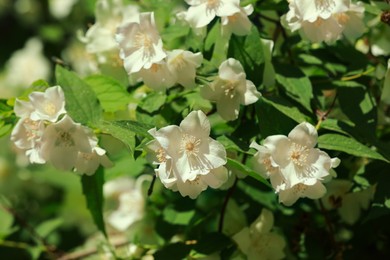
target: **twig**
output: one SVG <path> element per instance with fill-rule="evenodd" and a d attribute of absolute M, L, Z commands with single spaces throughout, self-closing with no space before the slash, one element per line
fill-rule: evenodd
<path fill-rule="evenodd" d="M 322 122 L 325 121 L 330 112 L 332 111 L 335 105 L 336 100 L 338 96 L 338 92 L 337 91 L 330 106 L 326 112 L 320 115 L 319 121 L 318 122 L 315 128 L 316 128 L 317 132 L 318 131 Z"/>
<path fill-rule="evenodd" d="M 237 185 L 238 180 L 237 176 L 233 184 L 233 185 L 228 191 L 228 192 L 225 197 L 221 210 L 220 218 L 219 222 L 218 231 L 219 232 L 221 233 L 223 229 L 223 226 L 225 213 L 229 200 L 233 194 Z"/>

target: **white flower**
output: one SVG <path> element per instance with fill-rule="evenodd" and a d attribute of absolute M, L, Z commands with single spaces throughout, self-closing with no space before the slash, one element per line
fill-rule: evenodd
<path fill-rule="evenodd" d="M 178 49 L 171 51 L 167 52 L 167 63 L 168 67 L 172 74 L 175 79 L 175 81 L 183 86 L 188 88 L 192 88 L 196 86 L 195 82 L 196 72 L 196 68 L 200 67 L 203 59 L 203 55 L 199 52 L 195 53 L 188 51 Z"/>
<path fill-rule="evenodd" d="M 240 7 L 240 11 L 228 16 L 222 16 L 221 19 L 222 30 L 224 34 L 229 36 L 232 33 L 237 35 L 242 36 L 249 34 L 251 29 L 252 24 L 249 19 L 248 16 L 253 13 L 253 7 L 251 4 L 244 7 Z"/>
<path fill-rule="evenodd" d="M 60 121 L 47 126 L 42 136 L 41 154 L 44 159 L 51 162 L 56 168 L 64 170 L 70 170 L 74 167 L 78 157 L 79 152 L 86 153 L 92 153 L 92 148 L 89 141 L 89 138 L 92 134 L 89 129 L 75 122 L 66 114 Z"/>
<path fill-rule="evenodd" d="M 104 189 L 104 196 L 109 199 L 113 198 L 118 200 L 119 204 L 117 208 L 109 214 L 107 219 L 108 223 L 116 229 L 120 231 L 124 231 L 130 228 L 135 223 L 143 218 L 145 214 L 145 200 L 144 193 L 142 187 L 143 182 L 152 179 L 147 175 L 143 175 L 138 177 L 136 181 L 125 177 L 118 178 L 108 182 L 104 184 L 103 191 Z"/>
<path fill-rule="evenodd" d="M 173 86 L 175 82 L 175 80 L 165 61 L 162 61 L 157 63 L 153 63 L 150 68 L 147 69 L 143 68 L 139 71 L 133 74 L 137 77 L 142 78 L 146 86 L 147 86 L 157 91 L 161 91 Z"/>
<path fill-rule="evenodd" d="M 49 10 L 50 12 L 55 18 L 60 19 L 64 18 L 68 16 L 72 10 L 72 8 L 76 3 L 79 0 L 70 0 L 66 1 L 60 0 L 50 0 L 49 3 Z"/>
<path fill-rule="evenodd" d="M 303 37 L 308 39 L 313 42 L 331 42 L 339 39 L 342 33 L 344 33 L 350 38 L 354 38 L 360 35 L 363 31 L 363 26 L 362 19 L 364 8 L 360 6 L 352 4 L 349 0 L 291 0 L 289 3 L 289 11 L 282 19 L 290 29 L 292 31 L 300 30 Z"/>
<path fill-rule="evenodd" d="M 43 47 L 42 42 L 35 38 L 33 38 L 28 40 L 23 49 L 14 52 L 9 60 L 5 64 L 6 71 L 5 79 L 0 85 L 0 98 L 10 98 L 19 95 L 22 89 L 24 89 L 31 85 L 35 81 L 39 79 L 48 80 L 50 75 L 50 62 L 45 57 L 42 51 Z"/>
<path fill-rule="evenodd" d="M 115 40 L 115 35 L 118 27 L 123 24 L 128 22 L 132 22 L 138 19 L 134 19 L 139 14 L 138 7 L 132 5 L 124 6 L 122 0 L 100 0 L 96 2 L 95 14 L 96 18 L 96 23 L 90 27 L 86 33 L 85 37 L 81 37 L 81 41 L 86 42 L 86 49 L 88 53 L 95 54 L 97 55 L 99 63 L 107 63 L 111 55 L 107 54 L 118 50 L 118 46 Z"/>
<path fill-rule="evenodd" d="M 89 175 L 93 175 L 96 171 L 98 169 L 99 165 L 101 165 L 107 168 L 112 166 L 112 163 L 108 158 L 105 150 L 99 147 L 95 146 L 95 148 L 94 146 L 91 153 L 89 153 L 79 152 L 75 164 L 74 169 L 77 173 Z"/>
<path fill-rule="evenodd" d="M 356 191 L 352 191 L 353 183 L 347 180 L 333 180 L 326 184 L 328 191 L 324 197 L 321 200 L 325 208 L 329 210 L 332 209 L 337 209 L 343 221 L 350 225 L 355 224 L 359 218 L 362 210 L 368 209 L 370 202 L 373 198 L 375 193 L 375 185 L 362 190 Z"/>
<path fill-rule="evenodd" d="M 286 256 L 283 251 L 286 245 L 284 238 L 280 235 L 276 233 L 271 231 L 274 224 L 274 220 L 272 212 L 266 209 L 263 209 L 261 215 L 253 222 L 249 228 L 247 227 L 243 229 L 238 233 L 231 238 L 237 243 L 240 250 L 246 255 L 248 260 L 267 259 L 273 260 L 282 259 Z"/>
<path fill-rule="evenodd" d="M 40 153 L 40 147 L 42 143 L 41 140 L 45 127 L 43 121 L 34 121 L 27 117 L 26 118 L 22 118 L 18 121 L 13 130 L 11 134 L 11 141 L 14 142 L 15 146 L 23 150 L 26 150 L 25 154 L 26 154 L 31 164 L 32 163 L 37 163 L 42 164 L 46 162 L 42 157 Z"/>
<path fill-rule="evenodd" d="M 271 179 L 271 183 L 276 192 L 280 195 L 279 201 L 287 205 L 292 205 L 299 197 L 307 197 L 312 199 L 316 199 L 324 195 L 326 190 L 321 182 L 330 175 L 331 168 L 336 168 L 341 161 L 337 158 L 330 158 L 329 155 L 317 148 L 314 148 L 317 142 L 317 131 L 311 124 L 304 122 L 297 126 L 289 133 L 288 137 L 281 135 L 274 135 L 266 138 L 261 146 L 253 142 L 250 147 L 257 149 L 258 151 L 254 156 L 253 165 L 254 163 L 254 169 L 258 171 L 263 177 Z"/>
<path fill-rule="evenodd" d="M 185 0 L 190 6 L 185 16 L 185 19 L 192 27 L 197 28 L 203 27 L 207 25 L 217 16 L 229 16 L 235 13 L 240 12 L 239 0 Z"/>
<path fill-rule="evenodd" d="M 126 23 L 118 28 L 116 36 L 116 41 L 118 42 L 120 49 L 120 55 L 123 60 L 126 71 L 130 74 L 140 71 L 142 68 L 147 69 L 151 68 L 153 64 L 162 61 L 166 56 L 164 49 L 163 51 L 162 41 L 155 25 L 154 18 L 154 13 L 139 13 L 139 21 Z"/>
<path fill-rule="evenodd" d="M 205 86 L 201 89 L 201 93 L 204 98 L 214 101 L 216 100 L 217 110 L 223 119 L 228 120 L 234 120 L 238 118 L 240 104 L 244 105 L 248 105 L 256 102 L 262 94 L 256 90 L 254 83 L 246 79 L 246 75 L 240 62 L 232 58 L 229 58 L 220 65 L 217 79 L 209 85 Z"/>
<path fill-rule="evenodd" d="M 192 111 L 181 123 L 179 127 L 173 125 L 164 127 L 158 130 L 152 129 L 148 131 L 156 140 L 149 143 L 147 148 L 155 153 L 154 160 L 160 167 L 155 171 L 164 185 L 168 188 L 179 191 L 184 196 L 188 196 L 195 198 L 204 190 L 209 186 L 213 188 L 219 188 L 227 179 L 227 169 L 222 166 L 226 164 L 226 152 L 224 148 L 220 143 L 209 137 L 210 131 L 210 124 L 205 114 L 200 111 Z"/>
<path fill-rule="evenodd" d="M 32 92 L 29 96 L 30 102 L 34 109 L 31 113 L 30 118 L 33 120 L 46 120 L 52 122 L 56 122 L 61 114 L 66 113 L 65 106 L 65 100 L 64 93 L 60 86 L 56 86 L 45 89 L 45 92 Z"/>
<path fill-rule="evenodd" d="M 315 184 L 311 185 L 306 185 L 302 183 L 299 183 L 289 188 L 281 188 L 279 194 L 279 202 L 285 204 L 283 205 L 289 206 L 293 205 L 299 198 L 304 198 L 306 197 L 312 199 L 318 199 L 324 196 L 326 192 L 326 189 L 322 182 L 317 180 Z"/>

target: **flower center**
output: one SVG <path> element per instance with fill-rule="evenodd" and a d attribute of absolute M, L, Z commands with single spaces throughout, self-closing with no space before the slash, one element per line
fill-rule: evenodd
<path fill-rule="evenodd" d="M 170 63 L 174 68 L 175 70 L 179 70 L 183 68 L 186 64 L 186 62 L 184 58 L 183 59 L 183 54 L 180 54 L 175 57 L 175 58 L 170 61 Z"/>
<path fill-rule="evenodd" d="M 25 126 L 26 132 L 27 140 L 32 141 L 30 140 L 35 139 L 40 136 L 39 126 L 39 122 L 38 121 L 34 121 L 28 118 L 26 118 L 23 123 L 24 128 Z"/>
<path fill-rule="evenodd" d="M 340 13 L 336 15 L 337 20 L 340 24 L 345 25 L 349 20 L 350 19 L 348 15 L 344 13 Z"/>
<path fill-rule="evenodd" d="M 156 156 L 159 162 L 161 163 L 166 162 L 166 155 L 165 150 L 161 147 L 154 152 L 156 152 Z"/>
<path fill-rule="evenodd" d="M 59 131 L 57 137 L 55 145 L 58 146 L 67 147 L 71 147 L 75 144 L 71 134 L 69 132 L 63 131 Z"/>
<path fill-rule="evenodd" d="M 331 12 L 334 7 L 335 7 L 335 1 L 333 0 L 316 0 L 316 7 L 318 11 L 323 12 L 328 11 L 326 12 Z"/>
<path fill-rule="evenodd" d="M 301 167 L 305 165 L 307 161 L 307 158 L 309 153 L 309 149 L 305 146 L 296 143 L 292 143 L 292 146 L 289 153 L 290 160 L 296 165 Z"/>
<path fill-rule="evenodd" d="M 44 105 L 44 111 L 49 115 L 54 115 L 56 112 L 56 108 L 54 104 L 50 102 L 46 102 Z"/>
<path fill-rule="evenodd" d="M 228 16 L 229 23 L 230 22 L 232 22 L 233 23 L 237 21 L 238 19 L 238 14 L 236 14 L 238 13 L 234 14 L 230 16 Z"/>
<path fill-rule="evenodd" d="M 200 139 L 195 139 L 197 138 L 191 135 L 185 134 L 184 134 L 182 138 L 182 140 L 180 150 L 181 152 L 185 152 L 188 156 L 195 155 L 195 156 L 197 155 L 199 151 L 199 147 L 198 146 L 200 145 L 201 141 Z"/>
<path fill-rule="evenodd" d="M 216 9 L 222 4 L 220 0 L 207 0 L 207 9 Z"/>
<path fill-rule="evenodd" d="M 296 184 L 293 188 L 293 193 L 296 194 L 302 194 L 307 188 L 307 186 L 301 183 Z"/>
<path fill-rule="evenodd" d="M 135 36 L 135 41 L 134 46 L 137 48 L 144 48 L 145 55 L 148 56 L 152 56 L 154 52 L 153 49 L 153 39 L 148 35 L 144 33 L 140 32 L 138 32 Z"/>
<path fill-rule="evenodd" d="M 235 91 L 236 93 L 235 89 L 237 85 L 237 82 L 235 81 L 226 81 L 224 85 L 222 85 L 222 87 L 224 90 L 225 95 L 231 98 L 233 98 L 235 95 Z"/>

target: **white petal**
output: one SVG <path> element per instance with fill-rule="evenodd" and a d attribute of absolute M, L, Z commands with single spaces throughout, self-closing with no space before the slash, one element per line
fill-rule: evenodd
<path fill-rule="evenodd" d="M 306 122 L 303 122 L 297 126 L 292 130 L 291 131 L 288 136 L 293 142 L 300 144 L 309 148 L 311 148 L 315 146 L 317 142 L 318 135 L 316 130 L 314 126 Z"/>
<path fill-rule="evenodd" d="M 215 169 L 210 170 L 210 173 L 201 177 L 205 182 L 206 184 L 212 188 L 216 189 L 218 188 L 226 182 L 228 178 L 228 173 L 226 168 L 222 166 Z"/>
<path fill-rule="evenodd" d="M 208 119 L 206 115 L 200 110 L 196 111 L 193 111 L 188 114 L 183 120 L 180 124 L 180 128 L 187 134 L 197 137 L 202 138 L 200 139 L 207 138 L 210 134 L 210 124 Z"/>

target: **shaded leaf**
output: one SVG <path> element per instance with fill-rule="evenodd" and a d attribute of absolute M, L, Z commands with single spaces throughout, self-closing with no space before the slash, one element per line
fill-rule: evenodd
<path fill-rule="evenodd" d="M 176 225 L 188 225 L 195 214 L 195 210 L 186 211 L 182 212 L 183 211 L 177 211 L 174 209 L 170 207 L 168 207 L 164 209 L 163 213 L 163 217 L 165 221 L 171 224 Z"/>
<path fill-rule="evenodd" d="M 149 93 L 142 101 L 139 105 L 142 109 L 149 113 L 152 113 L 160 109 L 166 102 L 166 100 L 167 96 L 164 94 L 156 92 L 151 92 L 153 93 Z"/>
<path fill-rule="evenodd" d="M 94 175 L 90 176 L 84 175 L 81 177 L 81 181 L 83 193 L 86 199 L 87 207 L 91 214 L 95 224 L 100 232 L 101 231 L 107 238 L 103 215 L 103 199 L 104 201 L 103 195 L 104 173 L 104 169 L 100 166 Z"/>

